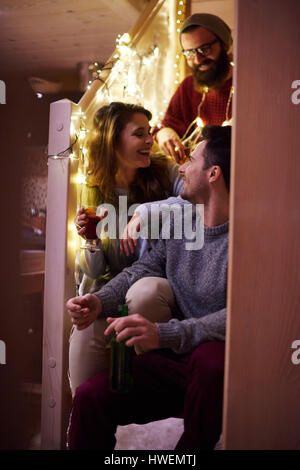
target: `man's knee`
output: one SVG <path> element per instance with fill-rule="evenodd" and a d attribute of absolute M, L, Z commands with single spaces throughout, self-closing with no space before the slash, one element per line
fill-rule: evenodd
<path fill-rule="evenodd" d="M 77 387 L 74 394 L 73 401 L 73 406 L 80 406 L 80 409 L 85 406 L 85 404 L 89 405 L 93 401 L 94 397 L 93 398 L 94 393 L 90 383 L 87 381 L 88 382 L 84 382 L 78 386 Z"/>
<path fill-rule="evenodd" d="M 156 277 L 145 277 L 134 283 L 128 291 L 126 297 L 126 302 L 128 305 L 130 314 L 134 313 L 138 313 L 153 321 L 168 321 L 171 317 L 171 310 L 174 304 L 174 297 L 172 289 L 167 279 Z"/>
<path fill-rule="evenodd" d="M 99 399 L 99 395 L 104 394 L 107 389 L 109 390 L 109 386 L 108 373 L 107 371 L 103 371 L 90 379 L 78 385 L 75 391 L 74 402 L 81 405 L 88 404 L 92 404 L 94 401 Z"/>
<path fill-rule="evenodd" d="M 135 282 L 129 289 L 125 299 L 133 301 L 137 296 L 145 301 L 150 301 L 154 299 L 163 295 L 166 295 L 168 299 L 172 294 L 173 296 L 171 288 L 167 280 L 163 278 L 157 277 L 144 277 Z"/>
<path fill-rule="evenodd" d="M 192 375 L 196 374 L 207 380 L 219 378 L 223 378 L 224 372 L 225 342 L 208 342 L 200 345 L 193 351 L 190 361 L 190 372 Z"/>

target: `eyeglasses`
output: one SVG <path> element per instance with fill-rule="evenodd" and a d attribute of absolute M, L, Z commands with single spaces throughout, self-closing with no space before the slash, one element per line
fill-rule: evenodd
<path fill-rule="evenodd" d="M 212 47 L 215 43 L 219 41 L 217 38 L 215 40 L 209 43 L 205 44 L 193 49 L 182 50 L 182 54 L 189 60 L 189 59 L 193 59 L 195 58 L 197 53 L 200 55 L 204 56 L 208 56 L 210 54 Z"/>

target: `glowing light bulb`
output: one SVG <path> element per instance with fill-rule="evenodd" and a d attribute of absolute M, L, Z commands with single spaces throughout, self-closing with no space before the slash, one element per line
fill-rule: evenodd
<path fill-rule="evenodd" d="M 81 139 L 85 138 L 86 134 L 86 130 L 82 129 L 80 129 L 79 134 L 79 139 Z"/>
<path fill-rule="evenodd" d="M 75 180 L 77 184 L 86 184 L 86 178 L 84 174 L 83 174 L 81 170 L 79 170 L 76 176 Z"/>
<path fill-rule="evenodd" d="M 129 34 L 130 33 L 124 33 L 120 38 L 120 42 L 123 44 L 129 44 L 131 40 L 131 38 Z"/>
<path fill-rule="evenodd" d="M 197 117 L 196 122 L 197 126 L 200 127 L 204 127 L 204 125 L 203 120 L 199 117 Z"/>
<path fill-rule="evenodd" d="M 72 249 L 73 251 L 76 250 L 77 246 L 77 244 L 75 240 L 68 240 L 68 249 Z M 73 232 L 75 232 L 76 228 L 74 225 L 75 229 L 74 227 Z M 77 234 L 77 231 L 76 232 Z"/>
<path fill-rule="evenodd" d="M 228 120 L 225 120 L 222 124 L 223 127 L 227 126 L 231 126 L 232 124 L 232 119 Z"/>
<path fill-rule="evenodd" d="M 68 231 L 72 232 L 74 229 L 74 223 L 75 222 L 71 221 L 69 222 L 68 223 Z"/>
<path fill-rule="evenodd" d="M 73 122 L 71 122 L 70 127 L 70 132 L 71 136 L 73 134 L 75 134 L 75 128 Z"/>

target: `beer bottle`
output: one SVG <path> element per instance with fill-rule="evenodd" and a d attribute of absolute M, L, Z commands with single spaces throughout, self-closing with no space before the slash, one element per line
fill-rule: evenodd
<path fill-rule="evenodd" d="M 133 348 L 126 346 L 125 341 L 126 343 L 127 339 L 119 342 L 116 341 L 117 334 L 115 333 L 111 341 L 111 353 L 110 370 L 111 386 L 112 390 L 119 392 L 128 392 L 131 388 L 133 383 L 132 362 Z M 118 312 L 119 316 L 128 316 L 128 307 L 125 303 L 125 305 L 118 305 Z"/>

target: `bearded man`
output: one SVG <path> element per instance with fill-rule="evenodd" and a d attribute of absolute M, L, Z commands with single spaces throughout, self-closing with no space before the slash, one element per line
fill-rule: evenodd
<path fill-rule="evenodd" d="M 156 139 L 162 151 L 171 156 L 178 162 L 182 162 L 185 158 L 185 149 L 182 140 L 192 133 L 196 126 L 195 120 L 199 116 L 204 124 L 222 125 L 224 121 L 230 121 L 232 114 L 232 57 L 230 51 L 232 44 L 231 28 L 221 19 L 213 14 L 200 14 L 191 15 L 183 24 L 180 34 L 180 41 L 182 48 L 182 53 L 185 57 L 188 65 L 192 69 L 192 74 L 184 79 L 171 99 L 161 124 L 162 128 L 156 133 Z"/>

